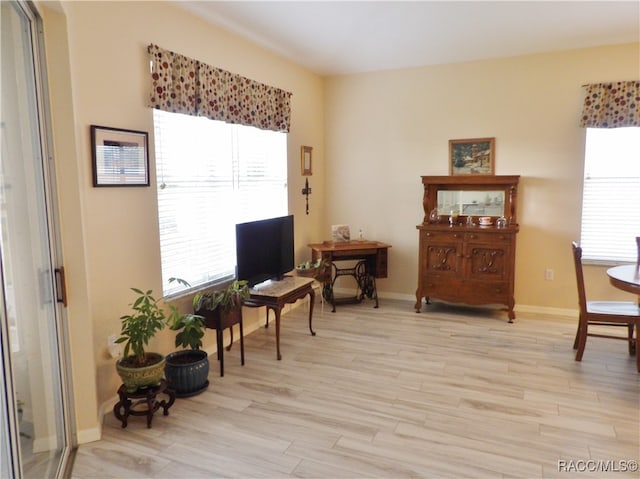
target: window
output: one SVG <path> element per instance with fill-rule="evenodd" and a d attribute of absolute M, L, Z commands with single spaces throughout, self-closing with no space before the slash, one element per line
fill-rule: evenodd
<path fill-rule="evenodd" d="M 637 254 L 635 237 L 640 235 L 640 128 L 635 127 L 627 128 L 587 128 L 586 136 L 581 242 L 584 259 L 594 262 L 635 262 Z"/>
<path fill-rule="evenodd" d="M 220 283 L 235 277 L 235 223 L 287 215 L 287 159 L 286 134 L 180 114 L 166 112 L 154 109 L 155 145 L 158 205 L 163 286 L 164 296 L 182 289 L 178 284 L 168 282 L 171 277 L 183 278 L 193 286 Z"/>

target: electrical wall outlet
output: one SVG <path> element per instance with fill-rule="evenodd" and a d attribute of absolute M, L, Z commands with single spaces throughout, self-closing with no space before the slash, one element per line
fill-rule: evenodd
<path fill-rule="evenodd" d="M 554 270 L 550 268 L 547 268 L 545 271 L 545 280 L 549 281 L 554 280 Z"/>

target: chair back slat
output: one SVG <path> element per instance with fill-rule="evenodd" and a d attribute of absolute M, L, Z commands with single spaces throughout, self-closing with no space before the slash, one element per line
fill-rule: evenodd
<path fill-rule="evenodd" d="M 586 313 L 587 309 L 587 304 L 585 288 L 583 271 L 582 262 L 582 249 L 575 240 L 572 244 L 574 263 L 576 275 L 578 292 L 579 305 L 581 314 Z"/>

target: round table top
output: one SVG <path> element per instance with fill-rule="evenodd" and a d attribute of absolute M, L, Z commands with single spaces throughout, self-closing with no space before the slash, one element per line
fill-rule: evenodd
<path fill-rule="evenodd" d="M 609 268 L 607 271 L 611 284 L 615 287 L 622 290 L 640 295 L 640 266 L 636 264 L 631 264 L 627 265 L 622 265 Z"/>

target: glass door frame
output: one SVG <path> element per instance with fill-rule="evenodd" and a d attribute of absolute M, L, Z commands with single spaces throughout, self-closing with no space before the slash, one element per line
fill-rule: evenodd
<path fill-rule="evenodd" d="M 29 34 L 35 91 L 36 124 L 34 128 L 38 137 L 34 142 L 38 144 L 41 156 L 46 214 L 49 242 L 52 290 L 56 299 L 55 308 L 55 323 L 52 328 L 56 337 L 52 339 L 56 346 L 56 358 L 60 367 L 57 383 L 60 390 L 61 431 L 64 443 L 56 471 L 56 477 L 69 477 L 77 444 L 77 437 L 73 403 L 72 380 L 68 339 L 69 335 L 66 310 L 61 301 L 58 278 L 52 274 L 62 265 L 62 254 L 59 230 L 59 214 L 57 202 L 51 121 L 44 41 L 43 21 L 34 3 L 20 0 L 13 0 L 12 3 L 18 7 L 29 23 Z M 8 421 L 3 432 L 3 441 L 7 436 L 13 446 L 9 448 L 12 463 L 10 472 L 16 477 L 23 477 L 23 467 L 21 459 L 17 407 L 14 403 L 13 371 L 8 338 L 8 321 L 4 320 L 2 326 L 1 358 L 4 372 L 4 384 L 0 386 L 0 393 L 4 394 L 8 415 L 4 410 L 0 412 Z M 4 318 L 8 318 L 3 292 L 0 296 L 0 307 Z M 0 275 L 5 271 L 0 268 Z"/>

